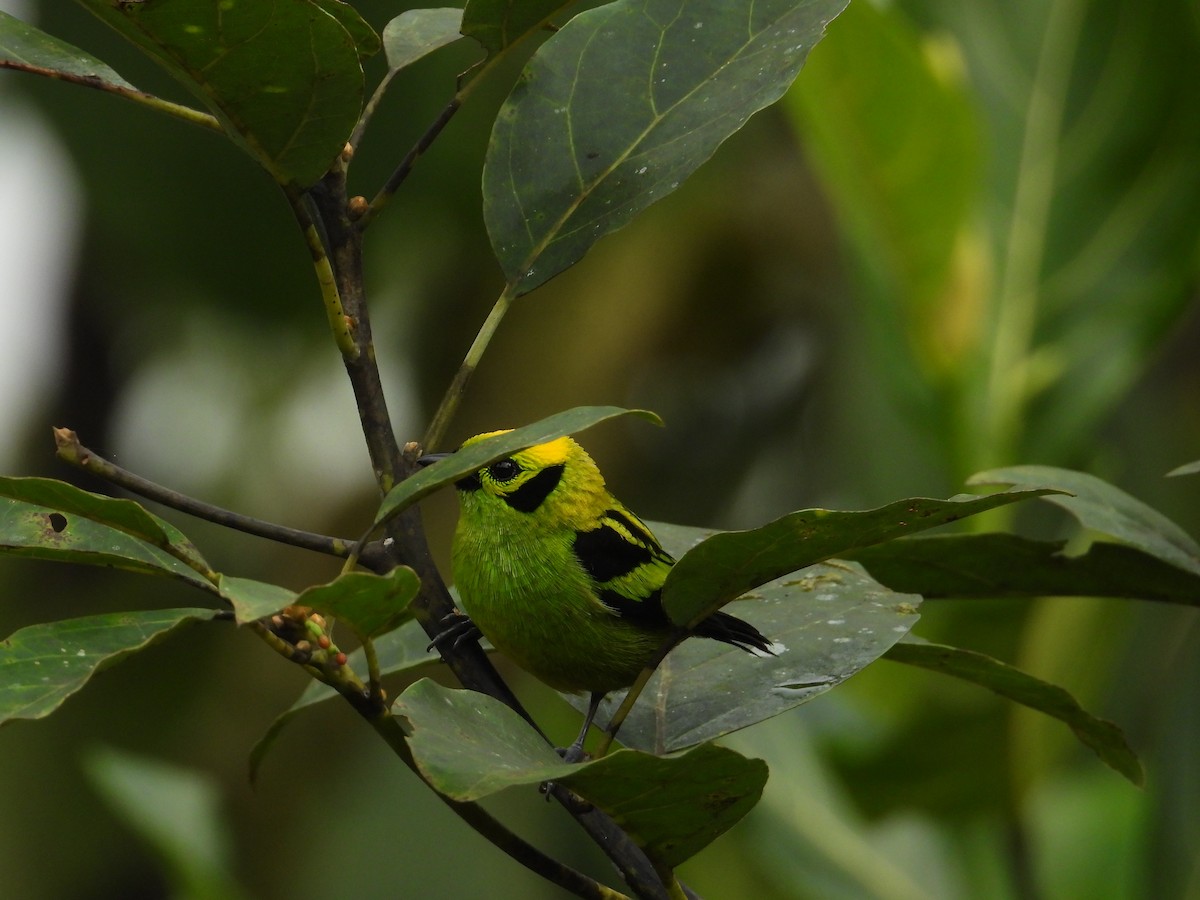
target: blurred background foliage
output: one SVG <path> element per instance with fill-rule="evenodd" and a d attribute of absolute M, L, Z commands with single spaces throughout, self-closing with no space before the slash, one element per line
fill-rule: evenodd
<path fill-rule="evenodd" d="M 1195 0 L 904 0 L 885 6 L 853 0 L 782 103 L 755 118 L 684 186 L 511 312 L 485 359 L 451 438 L 528 421 L 568 406 L 603 402 L 656 409 L 668 428 L 615 424 L 585 438 L 620 495 L 646 517 L 725 527 L 749 526 L 802 506 L 867 507 L 914 495 L 947 496 L 984 466 L 1035 462 L 1083 469 L 1113 481 L 1200 534 L 1200 481 L 1162 478 L 1200 448 L 1200 7 Z M 0 214 L 5 226 L 3 471 L 78 479 L 53 460 L 49 425 L 74 427 L 84 442 L 143 475 L 247 513 L 326 533 L 357 534 L 376 501 L 350 393 L 328 335 L 305 249 L 270 179 L 223 140 L 97 93 L 8 73 L 0 78 Z M 1196 609 L 1050 597 L 1036 602 L 928 602 L 916 633 L 995 654 L 1071 690 L 1091 710 L 1121 723 L 1148 767 L 1147 788 L 1136 790 L 1081 748 L 1063 728 L 974 688 L 881 661 L 830 695 L 729 741 L 770 763 L 772 776 L 760 808 L 681 873 L 708 897 L 817 898 L 1200 898 L 1200 633 Z M 4 894 L 13 898 L 232 896 L 234 881 L 251 897 L 550 897 L 555 893 L 457 823 L 347 710 L 324 708 L 292 724 L 252 790 L 244 777 L 248 749 L 305 680 L 246 635 L 209 627 L 191 630 L 105 674 L 51 719 L 0 732 L 0 861 Z M 460 113 L 370 233 L 366 251 L 377 343 L 401 440 L 417 436 L 502 284 L 481 223 L 479 174 L 491 122 L 516 63 Z M 0 560 L 2 633 L 32 622 L 115 609 L 192 604 L 187 588 L 118 573 Z M 395 83 L 355 162 L 351 186 L 368 195 L 441 108 L 475 52 L 462 41 L 421 63 Z M 4 1 L 4 8 L 97 55 L 142 88 L 184 100 L 175 84 L 74 4 Z M 298 587 L 335 575 L 336 563 L 180 521 L 218 569 Z M 603 876 L 604 868 L 559 810 L 516 795 L 498 807 L 536 842 Z M 575 716 L 547 690 L 512 672 L 515 685 L 561 741 L 573 733 Z M 445 558 L 454 507 L 444 496 L 427 503 L 432 540 Z M 378 29 L 408 4 L 355 3 Z M 195 847 L 170 831 L 181 820 L 195 822 Z"/>

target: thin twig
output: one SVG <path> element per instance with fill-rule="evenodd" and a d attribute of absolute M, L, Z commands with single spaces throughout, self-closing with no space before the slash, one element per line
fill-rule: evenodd
<path fill-rule="evenodd" d="M 59 458 L 112 484 L 167 507 L 222 526 L 284 544 L 341 558 L 348 557 L 354 541 L 296 529 L 241 514 L 205 502 L 153 482 L 112 463 L 81 444 L 75 432 L 66 428 L 54 428 L 54 434 Z M 379 562 L 380 547 L 368 544 L 363 551 L 363 563 L 368 568 Z"/>

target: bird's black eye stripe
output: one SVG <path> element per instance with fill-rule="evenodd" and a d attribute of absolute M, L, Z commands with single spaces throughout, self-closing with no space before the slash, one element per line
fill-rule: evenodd
<path fill-rule="evenodd" d="M 488 471 L 491 477 L 496 481 L 502 483 L 509 481 L 518 475 L 521 471 L 520 465 L 510 458 L 506 458 L 495 462 L 488 466 Z"/>
<path fill-rule="evenodd" d="M 547 467 L 526 481 L 510 493 L 501 495 L 506 504 L 519 512 L 530 513 L 534 512 L 559 483 L 563 474 L 564 466 L 560 464 Z"/>

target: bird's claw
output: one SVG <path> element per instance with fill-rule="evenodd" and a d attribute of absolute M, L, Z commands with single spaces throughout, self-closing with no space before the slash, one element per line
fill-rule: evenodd
<path fill-rule="evenodd" d="M 438 623 L 444 628 L 434 636 L 426 648 L 426 653 L 436 648 L 440 653 L 448 646 L 452 649 L 457 649 L 466 642 L 482 638 L 482 633 L 469 617 L 456 610 L 442 618 Z"/>

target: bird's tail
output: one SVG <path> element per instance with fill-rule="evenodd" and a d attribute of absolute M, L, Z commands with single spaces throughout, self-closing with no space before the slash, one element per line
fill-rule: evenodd
<path fill-rule="evenodd" d="M 750 623 L 729 614 L 718 611 L 701 621 L 692 631 L 695 635 L 716 640 L 736 646 L 747 652 L 776 656 L 775 644 Z"/>

